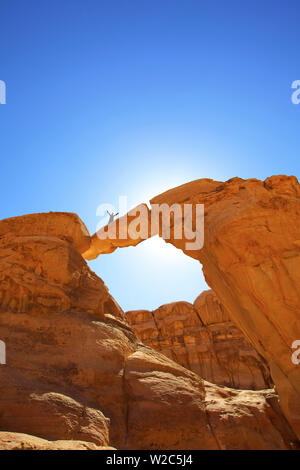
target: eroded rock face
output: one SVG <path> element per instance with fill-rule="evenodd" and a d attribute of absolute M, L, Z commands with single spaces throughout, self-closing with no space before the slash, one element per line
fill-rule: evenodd
<path fill-rule="evenodd" d="M 224 183 L 198 180 L 167 192 L 153 199 L 152 203 L 175 201 L 179 203 L 203 203 L 205 207 L 205 241 L 203 249 L 195 252 L 186 252 L 184 241 L 170 240 L 170 242 L 201 262 L 205 278 L 229 313 L 232 319 L 258 351 L 268 362 L 273 380 L 279 393 L 281 406 L 297 433 L 300 437 L 300 367 L 291 361 L 293 341 L 300 338 L 300 298 L 299 293 L 300 267 L 300 185 L 295 177 L 273 176 L 263 182 L 255 179 L 245 180 L 234 178 Z"/>
<path fill-rule="evenodd" d="M 300 338 L 300 297 L 299 293 L 300 275 L 300 186 L 296 177 L 281 175 L 271 177 L 265 180 L 233 178 L 224 183 L 206 179 L 197 180 L 170 190 L 152 199 L 150 204 L 179 204 L 183 210 L 185 204 L 204 204 L 205 210 L 204 245 L 201 250 L 187 250 L 185 239 L 175 239 L 171 229 L 171 235 L 167 241 L 202 263 L 205 279 L 230 314 L 232 320 L 255 348 L 266 360 L 269 366 L 272 378 L 279 393 L 281 406 L 286 416 L 300 438 L 300 366 L 292 362 L 292 343 Z M 92 252 L 94 258 L 99 251 L 99 247 Z M 92 240 L 90 251 L 94 249 Z M 126 246 L 123 240 L 122 246 Z"/>
<path fill-rule="evenodd" d="M 234 325 L 225 309 L 212 291 L 205 291 L 195 300 L 194 305 L 187 302 L 176 302 L 164 305 L 153 311 L 142 310 L 126 312 L 126 316 L 131 326 L 139 338 L 147 345 L 159 351 L 176 362 L 191 370 L 207 381 L 220 385 L 225 385 L 232 388 L 256 390 L 269 388 L 273 386 L 269 371 L 264 361 L 257 353 L 238 328 Z"/>
<path fill-rule="evenodd" d="M 6 233 L 3 227 L 9 227 L 9 221 L 2 225 L 0 244 L 1 301 L 0 314 L 0 339 L 6 343 L 7 365 L 0 365 L 0 431 L 8 433 L 20 433 L 51 441 L 78 441 L 91 445 L 129 449 L 188 449 L 192 448 L 207 449 L 232 448 L 285 449 L 297 445 L 295 436 L 278 408 L 276 395 L 273 390 L 249 392 L 237 391 L 204 382 L 202 378 L 141 343 L 123 317 L 123 313 L 109 294 L 105 285 L 88 267 L 77 251 L 75 242 L 63 240 L 59 232 L 48 237 L 42 225 L 40 236 L 36 228 L 34 235 L 16 231 Z M 45 444 L 28 442 L 25 446 Z M 0 434 L 4 448 L 8 445 Z M 14 444 L 20 445 L 19 434 Z"/>
<path fill-rule="evenodd" d="M 188 371 L 150 348 L 142 347 L 128 358 L 125 373 L 129 409 L 128 418 L 128 434 L 127 448 L 134 449 L 137 444 L 142 449 L 274 449 L 298 446 L 293 433 L 278 406 L 277 397 L 273 390 L 255 391 L 240 391 L 218 386 L 204 381 L 197 375 Z"/>
<path fill-rule="evenodd" d="M 41 230 L 42 235 L 23 235 L 25 231 L 19 217 L 13 219 L 12 230 L 8 221 L 0 221 L 0 264 L 0 280 L 1 284 L 0 297 L 0 308 L 16 313 L 34 313 L 63 312 L 71 309 L 88 312 L 100 318 L 106 313 L 112 313 L 122 318 L 124 314 L 122 310 L 110 295 L 106 286 L 88 267 L 75 246 L 83 246 L 85 235 L 82 240 L 78 233 L 72 244 L 65 241 L 59 232 L 57 237 L 44 235 L 46 229 Z M 70 233 L 76 235 L 76 229 L 81 225 L 71 217 L 63 227 L 67 226 Z M 46 227 L 50 226 L 52 235 L 55 225 L 48 222 L 53 214 L 45 214 L 44 218 Z M 36 234 L 38 225 L 33 225 L 33 230 Z M 8 228 L 8 233 L 3 235 L 4 227 Z M 25 229 L 29 232 L 29 226 L 25 225 Z M 21 226 L 20 235 L 17 229 Z M 54 215 L 54 219 L 61 219 Z M 27 215 L 24 219 L 27 223 Z M 71 229 L 73 223 L 75 228 Z M 68 217 L 63 213 L 64 218 Z"/>
<path fill-rule="evenodd" d="M 76 214 L 60 212 L 51 212 L 49 213 L 44 213 L 30 214 L 19 217 L 14 217 L 6 219 L 0 221 L 0 237 L 15 236 L 16 234 L 19 236 L 45 236 L 49 237 L 53 236 L 71 243 L 80 253 L 86 251 L 90 245 L 90 236 L 86 227 L 80 218 Z"/>

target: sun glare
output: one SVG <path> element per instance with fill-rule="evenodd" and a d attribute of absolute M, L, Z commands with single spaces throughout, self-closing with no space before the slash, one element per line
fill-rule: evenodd
<path fill-rule="evenodd" d="M 153 237 L 146 240 L 141 244 L 139 246 L 140 250 L 143 250 L 143 256 L 151 263 L 155 262 L 164 263 L 164 265 L 173 266 L 173 265 L 178 268 L 179 264 L 183 265 L 189 264 L 190 259 L 180 250 L 176 248 L 169 243 L 167 243 L 157 235 Z"/>

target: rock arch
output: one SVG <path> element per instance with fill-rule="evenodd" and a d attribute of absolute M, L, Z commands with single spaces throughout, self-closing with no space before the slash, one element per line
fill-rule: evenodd
<path fill-rule="evenodd" d="M 185 249 L 185 240 L 178 240 L 171 237 L 165 241 L 184 251 L 187 255 L 197 259 L 202 263 L 205 279 L 229 312 L 232 319 L 258 351 L 268 362 L 275 385 L 279 394 L 282 410 L 300 438 L 300 366 L 292 363 L 292 342 L 300 338 L 300 186 L 296 177 L 280 175 L 270 177 L 265 180 L 233 178 L 225 182 L 220 182 L 207 179 L 196 180 L 173 189 L 153 198 L 151 204 L 198 204 L 205 204 L 205 240 L 203 248 L 197 251 L 189 251 Z M 103 253 L 110 253 L 119 247 L 134 246 L 143 241 L 142 239 L 130 239 L 100 240 L 94 233 L 89 249 L 83 252 L 85 259 L 92 259 Z M 151 210 L 147 209 L 150 217 Z"/>

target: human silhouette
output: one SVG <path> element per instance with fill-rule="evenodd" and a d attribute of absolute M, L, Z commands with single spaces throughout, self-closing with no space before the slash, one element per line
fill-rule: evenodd
<path fill-rule="evenodd" d="M 114 220 L 114 218 L 120 213 L 115 213 L 114 215 L 113 211 L 111 214 L 107 209 L 108 216 L 109 214 L 109 219 L 108 224 L 112 223 Z"/>

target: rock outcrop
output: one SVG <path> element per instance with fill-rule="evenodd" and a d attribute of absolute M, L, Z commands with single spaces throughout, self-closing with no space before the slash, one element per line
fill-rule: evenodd
<path fill-rule="evenodd" d="M 194 305 L 187 302 L 176 302 L 164 305 L 153 311 L 142 310 L 125 312 L 131 327 L 143 343 L 162 353 L 171 359 L 196 373 L 204 379 L 215 384 L 228 386 L 232 388 L 256 390 L 269 388 L 273 386 L 269 371 L 265 362 L 230 319 L 229 315 L 212 291 L 205 291 L 195 300 Z"/>
<path fill-rule="evenodd" d="M 270 177 L 265 180 L 233 178 L 224 183 L 206 179 L 197 180 L 170 190 L 152 199 L 150 204 L 179 204 L 183 211 L 185 204 L 205 204 L 204 248 L 196 250 L 187 249 L 185 237 L 178 239 L 174 236 L 177 220 L 171 219 L 171 234 L 166 240 L 193 258 L 198 260 L 202 263 L 205 279 L 230 314 L 232 320 L 255 348 L 266 360 L 269 366 L 272 378 L 279 393 L 281 406 L 287 418 L 300 439 L 300 366 L 292 362 L 292 343 L 300 338 L 300 297 L 299 293 L 300 271 L 300 186 L 296 177 L 280 175 Z M 92 253 L 94 258 L 101 250 L 95 246 L 93 239 L 87 254 Z M 122 246 L 126 246 L 123 239 Z"/>
<path fill-rule="evenodd" d="M 89 243 L 87 230 L 76 214 L 54 213 L 48 214 L 34 214 L 24 216 L 24 225 L 22 222 L 23 216 L 0 221 L 0 280 L 1 284 L 0 297 L 0 308 L 14 313 L 25 312 L 34 314 L 51 312 L 56 313 L 71 309 L 88 312 L 99 318 L 103 318 L 104 313 L 110 312 L 123 319 L 124 313 L 115 301 L 101 279 L 91 272 L 79 252 L 79 248 L 84 250 Z"/>
<path fill-rule="evenodd" d="M 19 236 L 42 236 L 58 238 L 72 244 L 80 253 L 86 251 L 90 247 L 91 241 L 89 233 L 86 227 L 80 218 L 76 214 L 60 212 L 52 212 L 46 213 L 28 214 L 21 217 L 14 217 L 0 221 L 0 238 L 5 237 L 17 235 Z"/>
<path fill-rule="evenodd" d="M 6 365 L 0 364 L 0 431 L 7 433 L 20 433 L 35 437 L 22 437 L 25 448 L 50 444 L 32 439 L 37 438 L 51 441 L 51 446 L 68 446 L 54 441 L 75 441 L 69 445 L 111 447 L 126 449 L 283 449 L 297 447 L 296 437 L 281 413 L 274 390 L 242 391 L 210 384 L 197 375 L 141 343 L 128 325 L 121 309 L 110 295 L 104 283 L 88 267 L 76 248 L 81 245 L 81 232 L 77 232 L 76 240 L 71 237 L 76 227 L 82 227 L 74 215 L 62 214 L 42 214 L 31 235 L 29 226 L 25 233 L 22 228 L 22 218 L 13 219 L 13 230 L 9 219 L 0 223 L 0 293 L 1 297 L 0 316 L 0 339 L 6 343 Z M 0 446 L 20 445 L 20 434 L 0 434 Z M 67 224 L 70 235 L 67 240 L 58 226 L 50 221 L 52 217 Z M 49 237 L 46 227 L 51 227 Z"/>

